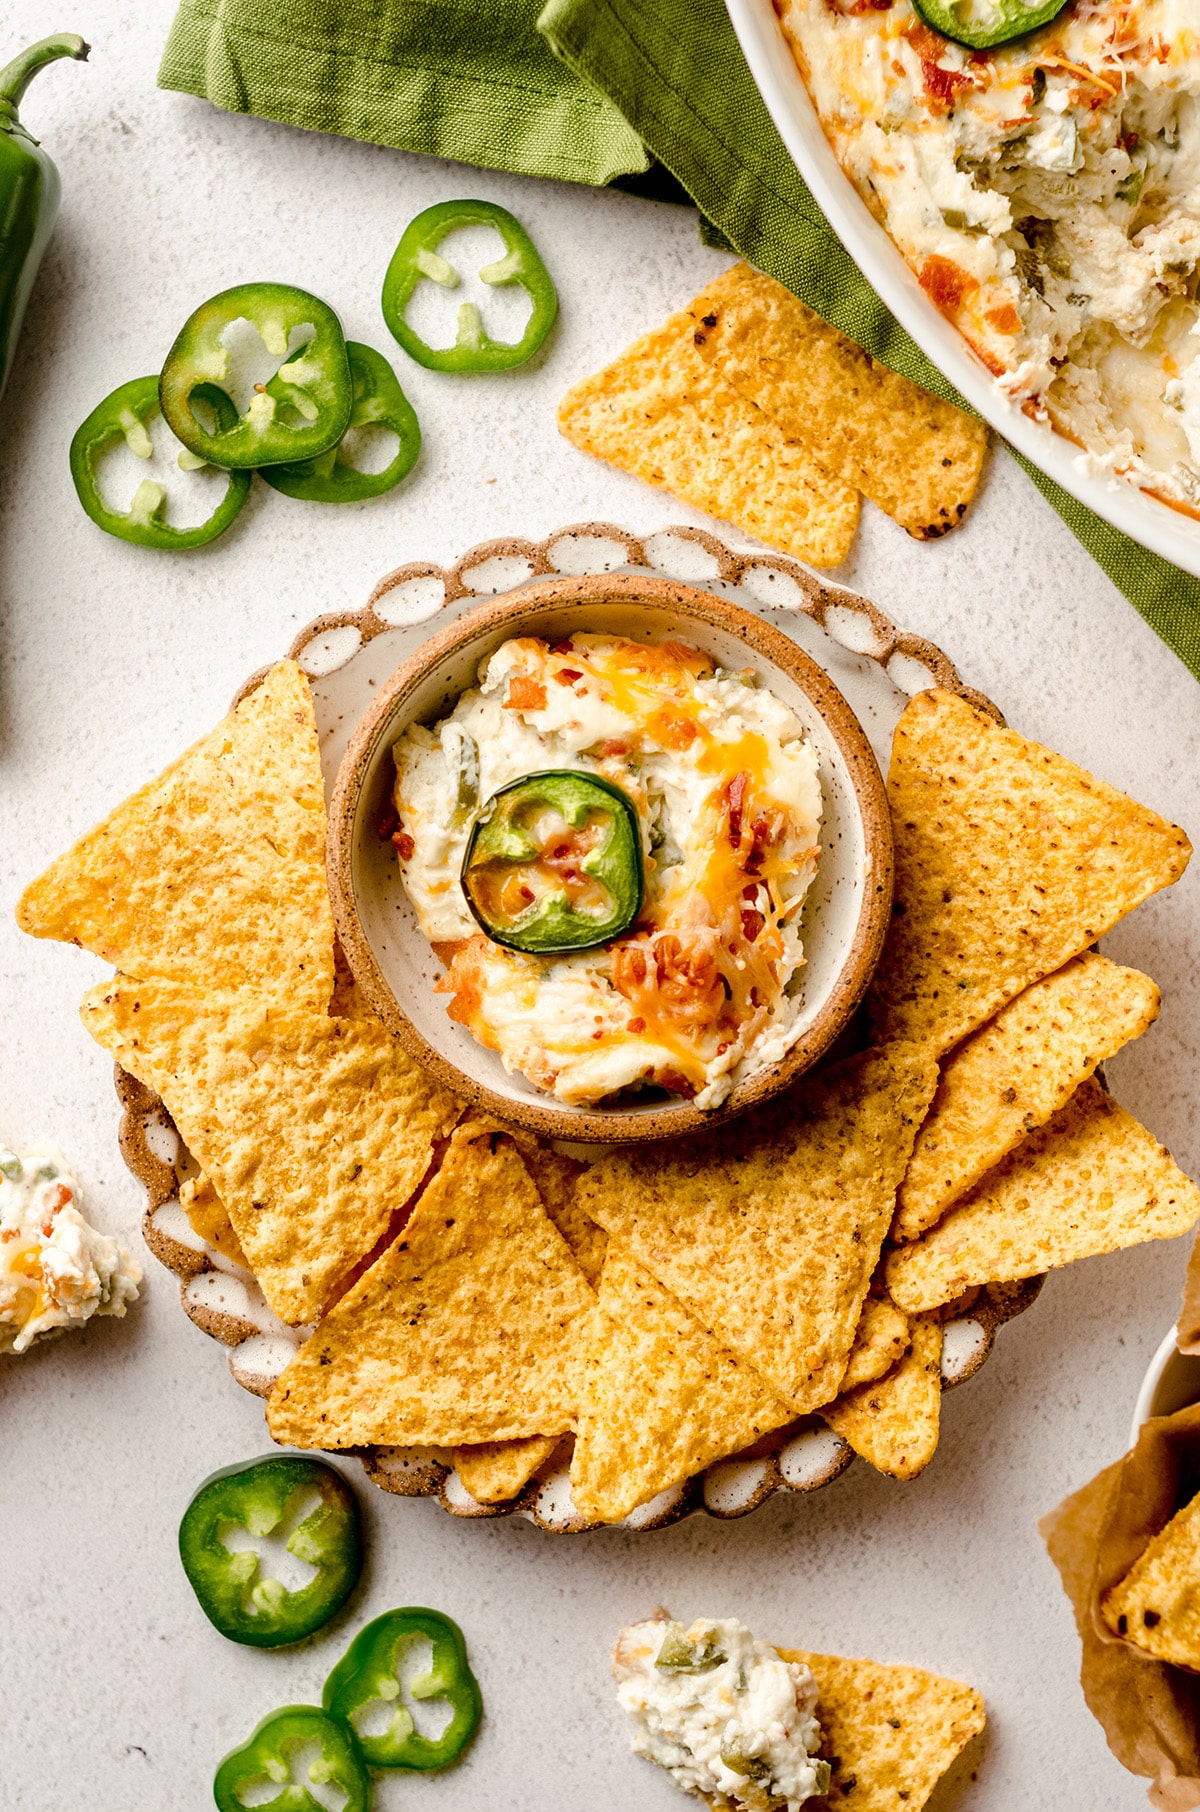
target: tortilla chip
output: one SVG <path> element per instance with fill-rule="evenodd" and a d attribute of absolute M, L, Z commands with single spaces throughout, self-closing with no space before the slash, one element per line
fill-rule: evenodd
<path fill-rule="evenodd" d="M 696 326 L 685 310 L 631 346 L 611 366 L 574 386 L 559 404 L 560 431 L 581 450 L 609 462 L 781 550 L 817 566 L 835 566 L 847 557 L 858 525 L 858 493 L 830 479 L 803 445 L 788 441 L 760 410 L 738 396 L 692 344 Z"/>
<path fill-rule="evenodd" d="M 471 1497 L 484 1504 L 503 1503 L 515 1498 L 558 1446 L 561 1436 L 534 1436 L 527 1439 L 484 1443 L 454 1448 L 454 1463 L 460 1482 Z"/>
<path fill-rule="evenodd" d="M 918 1134 L 909 1168 L 900 1188 L 891 1238 L 907 1242 L 923 1233 L 1027 1135 L 1055 1114 L 1099 1064 L 1145 1030 L 1157 1016 L 1161 997 L 1156 986 L 1146 975 L 1087 953 L 1026 990 L 955 1050 L 945 1063 L 930 1114 Z"/>
<path fill-rule="evenodd" d="M 581 1513 L 611 1523 L 715 1461 L 742 1450 L 765 1433 L 794 1419 L 791 1410 L 756 1372 L 721 1345 L 694 1317 L 620 1246 L 610 1243 L 600 1284 L 599 1303 L 571 1469 L 571 1496 Z"/>
<path fill-rule="evenodd" d="M 908 1317 L 885 1297 L 869 1295 L 865 1301 L 845 1372 L 839 1387 L 843 1393 L 886 1376 L 903 1358 L 911 1347 L 911 1331 Z"/>
<path fill-rule="evenodd" d="M 915 1313 L 949 1302 L 974 1285 L 1028 1278 L 1084 1257 L 1186 1232 L 1200 1216 L 1200 1190 L 1176 1166 L 1167 1151 L 1093 1080 L 1088 1080 L 1050 1122 L 1035 1132 L 932 1230 L 916 1242 L 893 1251 L 885 1269 L 889 1292 L 900 1307 Z"/>
<path fill-rule="evenodd" d="M 246 1269 L 250 1268 L 226 1210 L 209 1178 L 202 1173 L 184 1181 L 179 1192 L 180 1204 L 194 1232 L 217 1252 Z"/>
<path fill-rule="evenodd" d="M 312 1321 L 338 1286 L 387 1232 L 428 1169 L 435 1141 L 447 1135 L 461 1111 L 457 1101 L 433 1085 L 380 1024 L 333 1019 L 321 1011 L 277 1008 L 250 996 L 201 995 L 165 982 L 138 983 L 119 977 L 85 995 L 81 1016 L 88 1030 L 117 1060 L 162 1097 L 185 1143 L 223 1201 L 250 1266 L 275 1314 L 294 1325 Z"/>
<path fill-rule="evenodd" d="M 580 1204 L 711 1331 L 767 1380 L 798 1416 L 830 1401 L 840 1386 L 884 1234 L 892 1216 L 895 1193 L 936 1082 L 937 1064 L 913 1046 L 860 1054 L 716 1133 L 611 1155 L 592 1168 L 579 1182 Z"/>
<path fill-rule="evenodd" d="M 816 1804 L 834 1806 L 847 1812 L 919 1812 L 951 1763 L 984 1728 L 986 1721 L 983 1698 L 969 1686 L 915 1668 L 779 1648 L 782 1659 L 809 1666 L 818 1685 L 817 1715 L 822 1731 L 821 1755 L 832 1761 L 833 1767 L 830 1795 Z"/>
<path fill-rule="evenodd" d="M 75 942 L 137 978 L 157 977 L 215 993 L 247 988 L 293 1006 L 327 1007 L 333 984 L 333 927 L 325 874 L 326 809 L 311 692 L 298 664 L 286 660 L 270 670 L 254 691 L 211 732 L 82 839 L 27 888 L 17 907 L 18 924 L 32 935 Z"/>
<path fill-rule="evenodd" d="M 895 731 L 888 785 L 895 841 L 895 899 L 892 924 L 868 1000 L 877 1041 L 904 1038 L 927 1042 L 941 1054 L 1034 982 L 1079 955 L 1139 903 L 1182 875 L 1192 848 L 1182 831 L 1065 759 L 1005 728 L 954 694 L 932 689 L 911 699 Z"/>
<path fill-rule="evenodd" d="M 565 1244 L 547 1216 L 513 1142 L 503 1134 L 466 1126 L 455 1133 L 444 1162 L 420 1198 L 403 1233 L 342 1297 L 280 1377 L 268 1405 L 268 1426 L 280 1444 L 336 1449 L 374 1443 L 449 1446 L 562 1434 L 574 1423 L 594 1298 Z"/>
<path fill-rule="evenodd" d="M 958 525 L 976 491 L 989 438 L 986 425 L 885 367 L 803 305 L 785 286 L 742 262 L 723 273 L 696 298 L 689 309 L 698 352 L 738 394 L 761 409 L 779 435 L 807 450 L 830 478 L 866 496 L 917 539 L 937 538 Z"/>
<path fill-rule="evenodd" d="M 879 1471 L 902 1481 L 916 1477 L 931 1460 L 938 1444 L 940 1422 L 942 1323 L 937 1317 L 917 1317 L 911 1324 L 911 1349 L 899 1366 L 885 1378 L 846 1393 L 820 1412 L 825 1420 L 859 1455 Z"/>
<path fill-rule="evenodd" d="M 1200 1673 L 1200 1495 L 1196 1496 L 1152 1539 L 1124 1579 L 1101 1600 L 1101 1613 L 1109 1629 L 1157 1658 Z"/>

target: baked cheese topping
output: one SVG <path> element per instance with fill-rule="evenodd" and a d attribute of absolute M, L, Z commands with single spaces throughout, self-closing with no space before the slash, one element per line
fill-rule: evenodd
<path fill-rule="evenodd" d="M 572 1105 L 594 1103 L 626 1090 L 656 1086 L 714 1108 L 744 1078 L 784 1056 L 802 1028 L 800 912 L 818 863 L 821 798 L 817 759 L 791 711 L 750 673 L 725 673 L 705 654 L 678 641 L 642 642 L 581 633 L 552 648 L 534 637 L 509 640 L 483 665 L 479 681 L 435 727 L 413 726 L 395 744 L 396 841 L 403 879 L 423 930 L 448 964 L 441 986 L 451 997 L 449 1011 L 514 1072 Z M 630 933 L 601 946 L 555 957 L 503 948 L 480 933 L 459 884 L 463 858 L 478 811 L 499 789 L 524 776 L 562 768 L 598 775 L 623 790 L 638 814 L 646 883 L 642 910 Z M 562 872 L 574 872 L 565 824 Z"/>
<path fill-rule="evenodd" d="M 1047 27 L 993 51 L 970 51 L 929 28 L 906 0 L 779 0 L 783 25 L 825 131 L 844 170 L 898 246 L 932 300 L 974 346 L 1008 399 L 1080 443 L 1085 467 L 1115 472 L 1195 514 L 1200 507 L 1200 344 L 1196 295 L 1200 237 L 1200 21 L 1194 0 L 1077 0 Z"/>
<path fill-rule="evenodd" d="M 93 1315 L 124 1315 L 127 1302 L 136 1300 L 142 1272 L 119 1242 L 89 1226 L 76 1205 L 78 1186 L 61 1158 L 48 1150 L 19 1155 L 0 1145 L 0 1352 L 23 1353 L 34 1341 L 87 1322 Z"/>

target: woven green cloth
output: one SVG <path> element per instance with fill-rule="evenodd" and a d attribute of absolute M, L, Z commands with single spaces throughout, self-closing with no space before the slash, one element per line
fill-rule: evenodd
<path fill-rule="evenodd" d="M 721 0 L 550 0 L 539 13 L 540 0 L 182 0 L 158 76 L 162 85 L 203 96 L 224 108 L 488 167 L 597 184 L 643 185 L 653 157 L 697 203 L 708 238 L 731 247 L 781 282 L 883 362 L 943 397 L 962 400 L 880 302 L 834 235 L 792 163 L 752 81 Z M 1021 459 L 1029 476 L 1144 618 L 1200 679 L 1200 582 L 1137 546 Z"/>

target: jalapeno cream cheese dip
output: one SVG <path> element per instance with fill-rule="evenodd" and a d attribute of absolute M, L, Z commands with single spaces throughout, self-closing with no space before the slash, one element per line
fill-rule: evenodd
<path fill-rule="evenodd" d="M 534 637 L 509 640 L 481 665 L 479 681 L 435 727 L 412 726 L 394 744 L 396 843 L 403 880 L 423 930 L 448 968 L 438 987 L 450 995 L 449 1013 L 514 1071 L 569 1104 L 593 1104 L 626 1090 L 655 1086 L 715 1108 L 740 1080 L 780 1059 L 800 1035 L 804 954 L 799 920 L 818 863 L 821 796 L 817 759 L 793 713 L 752 674 L 720 671 L 709 656 L 677 640 L 643 644 L 611 635 L 579 634 L 552 647 Z M 562 771 L 594 776 L 627 800 L 635 815 L 644 883 L 636 919 L 622 936 L 544 955 L 483 934 L 477 903 L 491 899 L 507 925 L 543 923 L 596 930 L 623 921 L 615 894 L 636 900 L 635 878 L 618 869 L 622 807 L 601 788 L 562 786 Z M 460 879 L 475 825 L 493 821 L 496 794 L 531 775 L 526 815 L 508 883 L 489 862 L 486 888 L 472 883 L 473 914 Z M 506 837 L 521 793 L 505 795 Z"/>
<path fill-rule="evenodd" d="M 998 48 L 972 50 L 932 29 L 906 0 L 777 0 L 783 26 L 829 141 L 845 173 L 899 248 L 929 296 L 975 348 L 1006 398 L 1084 447 L 1082 468 L 1116 473 L 1193 516 L 1200 513 L 1200 315 L 1196 299 L 1200 235 L 1200 24 L 1194 0 L 1075 0 L 1050 24 Z M 971 26 L 988 17 L 987 0 L 952 0 L 948 13 Z"/>
<path fill-rule="evenodd" d="M 23 1354 L 34 1341 L 86 1323 L 93 1315 L 124 1316 L 126 1304 L 137 1299 L 142 1270 L 118 1241 L 89 1226 L 76 1205 L 78 1186 L 63 1160 L 47 1149 L 19 1155 L 0 1145 L 0 1353 Z"/>
<path fill-rule="evenodd" d="M 653 1619 L 625 1627 L 619 1635 L 611 1660 L 620 1704 L 635 1719 L 634 1751 L 663 1767 L 681 1789 L 704 1796 L 714 1808 L 748 1808 L 753 1812 L 794 1812 L 808 1800 L 828 1791 L 830 1765 L 814 1756 L 822 1736 L 815 1713 L 819 1688 L 808 1666 L 786 1660 L 737 1620 L 698 1620 L 685 1630 L 679 1623 Z"/>

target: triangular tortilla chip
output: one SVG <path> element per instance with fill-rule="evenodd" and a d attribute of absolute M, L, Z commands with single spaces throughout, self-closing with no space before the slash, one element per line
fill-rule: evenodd
<path fill-rule="evenodd" d="M 1177 1167 L 1166 1150 L 1092 1079 L 1043 1127 L 1035 1132 L 929 1233 L 892 1253 L 885 1272 L 889 1293 L 905 1311 L 916 1312 L 950 1302 L 972 1286 L 1031 1277 L 1091 1255 L 1184 1233 L 1200 1218 L 1200 1190 Z"/>
<path fill-rule="evenodd" d="M 333 986 L 333 927 L 325 874 L 326 809 L 311 692 L 295 661 L 277 665 L 223 722 L 84 837 L 27 888 L 16 910 L 19 925 L 33 935 L 78 943 L 136 978 L 156 977 L 216 993 L 249 988 L 278 1002 L 325 1009 Z"/>
<path fill-rule="evenodd" d="M 577 1411 L 582 1356 L 586 1348 L 595 1298 L 543 1207 L 515 1146 L 507 1136 L 468 1126 L 455 1133 L 442 1166 L 426 1189 L 401 1235 L 333 1308 L 281 1376 L 268 1405 L 268 1424 L 275 1440 L 295 1446 L 341 1448 L 373 1443 L 447 1446 L 560 1434 L 572 1426 Z"/>
<path fill-rule="evenodd" d="M 911 1348 L 898 1367 L 878 1382 L 865 1384 L 845 1394 L 820 1412 L 829 1425 L 863 1458 L 879 1471 L 903 1481 L 916 1477 L 931 1460 L 938 1444 L 940 1422 L 942 1325 L 938 1318 L 917 1316 L 911 1324 Z"/>
<path fill-rule="evenodd" d="M 917 539 L 936 539 L 959 525 L 977 488 L 988 441 L 987 425 L 876 362 L 863 349 L 807 308 L 784 285 L 740 262 L 715 279 L 689 306 L 696 347 L 738 394 L 763 411 L 773 427 L 789 441 L 807 449 L 830 479 L 861 491 Z"/>
<path fill-rule="evenodd" d="M 1101 1600 L 1101 1613 L 1110 1630 L 1159 1659 L 1200 1673 L 1200 1495 L 1196 1496 L 1172 1517 L 1165 1527 L 1151 1540 L 1125 1578 Z"/>
<path fill-rule="evenodd" d="M 579 1181 L 580 1204 L 709 1329 L 767 1379 L 798 1416 L 830 1401 L 840 1385 L 901 1176 L 936 1083 L 937 1064 L 915 1047 L 899 1046 L 856 1056 L 720 1132 L 610 1156 Z"/>
<path fill-rule="evenodd" d="M 583 451 L 607 461 L 790 554 L 822 567 L 840 564 L 851 548 L 859 517 L 858 494 L 827 475 L 806 448 L 787 440 L 758 408 L 738 395 L 694 346 L 695 323 L 684 310 L 628 348 L 610 367 L 572 387 L 560 404 L 557 421 L 563 434 Z"/>
<path fill-rule="evenodd" d="M 516 1496 L 552 1454 L 559 1443 L 561 1436 L 534 1436 L 526 1439 L 491 1442 L 455 1447 L 453 1457 L 459 1481 L 472 1498 L 483 1504 L 507 1503 Z"/>
<path fill-rule="evenodd" d="M 899 1192 L 892 1239 L 913 1240 L 939 1220 L 943 1214 L 1032 1131 L 1050 1119 L 1100 1063 L 1147 1029 L 1158 1014 L 1160 998 L 1156 985 L 1146 976 L 1089 952 L 1028 988 L 955 1050 L 946 1061 L 930 1112 L 917 1137 L 910 1165 Z"/>
<path fill-rule="evenodd" d="M 740 1361 L 698 1323 L 694 1316 L 618 1245 L 610 1242 L 600 1283 L 599 1302 L 571 1468 L 571 1498 L 583 1514 L 616 1523 L 642 1503 L 793 1419 L 793 1412 L 751 1367 Z"/>
<path fill-rule="evenodd" d="M 813 1804 L 853 1812 L 921 1812 L 942 1774 L 986 1724 L 983 1697 L 964 1684 L 915 1668 L 779 1648 L 782 1659 L 809 1666 L 818 1686 L 817 1716 L 822 1730 L 821 1754 L 834 1765 L 828 1798 Z"/>
<path fill-rule="evenodd" d="M 908 1317 L 885 1297 L 870 1295 L 865 1300 L 846 1369 L 839 1388 L 843 1393 L 886 1376 L 903 1358 L 911 1346 L 911 1330 Z"/>
<path fill-rule="evenodd" d="M 217 1252 L 246 1269 L 250 1267 L 238 1240 L 227 1211 L 208 1177 L 202 1173 L 183 1181 L 179 1193 L 180 1204 L 194 1232 Z"/>
<path fill-rule="evenodd" d="M 426 1173 L 435 1141 L 449 1134 L 461 1106 L 429 1081 L 381 1024 L 337 1019 L 310 1010 L 278 1008 L 249 996 L 200 995 L 167 983 L 139 983 L 119 977 L 85 995 L 81 1016 L 87 1029 L 123 1066 L 161 1095 L 185 1143 L 212 1182 L 268 1303 L 282 1319 L 298 1325 L 315 1319 L 332 1293 L 381 1239 Z"/>
<path fill-rule="evenodd" d="M 868 1001 L 877 1041 L 900 1038 L 923 1041 L 943 1053 L 1031 984 L 1083 952 L 1136 905 L 1183 874 L 1192 848 L 1181 830 L 1056 754 L 1006 729 L 953 693 L 935 689 L 913 697 L 896 727 L 888 783 L 895 846 L 895 891 L 892 923 Z"/>

